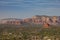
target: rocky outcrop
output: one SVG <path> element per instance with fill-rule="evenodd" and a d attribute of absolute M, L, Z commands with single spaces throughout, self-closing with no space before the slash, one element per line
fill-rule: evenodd
<path fill-rule="evenodd" d="M 19 19 L 13 18 L 2 19 L 0 20 L 0 24 L 15 24 L 20 25 L 26 23 L 27 23 L 40 24 L 47 23 L 51 25 L 59 25 L 60 23 L 60 16 L 52 16 L 40 15 L 36 15 L 30 18 Z"/>

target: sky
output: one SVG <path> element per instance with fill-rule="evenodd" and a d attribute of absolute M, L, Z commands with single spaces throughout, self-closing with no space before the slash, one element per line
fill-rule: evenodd
<path fill-rule="evenodd" d="M 60 0 L 0 0 L 0 19 L 7 18 L 29 18 L 35 15 L 47 15 L 52 16 L 57 15 L 55 16 L 60 16 Z"/>

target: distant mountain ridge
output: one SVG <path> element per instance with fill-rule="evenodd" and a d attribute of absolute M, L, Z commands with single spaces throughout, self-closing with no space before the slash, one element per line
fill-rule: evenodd
<path fill-rule="evenodd" d="M 2 19 L 0 20 L 0 24 L 22 24 L 27 23 L 40 24 L 47 23 L 53 25 L 57 24 L 55 25 L 60 24 L 60 16 L 53 16 L 41 15 L 36 15 L 34 16 L 33 16 L 30 18 L 19 19 L 15 18 L 10 18 Z"/>

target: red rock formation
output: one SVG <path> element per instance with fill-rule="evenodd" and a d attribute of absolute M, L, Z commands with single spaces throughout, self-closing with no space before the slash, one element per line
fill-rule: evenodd
<path fill-rule="evenodd" d="M 44 23 L 43 26 L 45 28 L 49 28 L 49 24 L 48 23 Z"/>

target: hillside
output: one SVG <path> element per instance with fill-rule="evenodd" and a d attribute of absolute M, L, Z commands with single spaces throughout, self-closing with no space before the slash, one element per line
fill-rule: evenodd
<path fill-rule="evenodd" d="M 35 40 L 39 39 L 37 40 L 47 40 L 49 39 L 54 40 L 58 40 L 56 39 L 60 40 L 60 27 L 58 26 L 51 26 L 48 28 L 43 28 L 43 26 L 36 25 L 34 26 L 30 25 L 26 26 L 18 25 L 9 25 L 4 24 L 0 25 L 0 40 L 33 40 L 31 39 Z M 46 38 L 45 39 L 45 37 L 46 37 Z"/>

